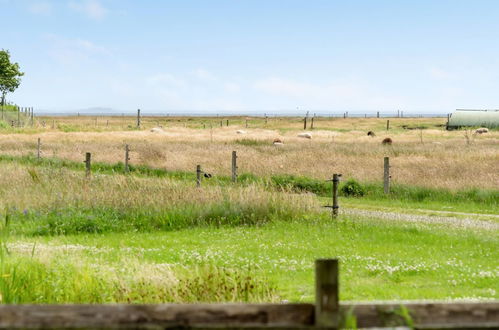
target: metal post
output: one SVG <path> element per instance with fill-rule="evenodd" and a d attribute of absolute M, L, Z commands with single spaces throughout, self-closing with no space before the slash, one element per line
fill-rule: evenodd
<path fill-rule="evenodd" d="M 137 112 L 137 128 L 139 128 L 140 130 L 141 126 L 141 122 L 140 109 L 138 109 Z"/>
<path fill-rule="evenodd" d="M 86 155 L 85 161 L 86 172 L 86 176 L 87 178 L 90 177 L 91 173 L 91 153 L 87 152 Z"/>
<path fill-rule="evenodd" d="M 337 328 L 339 321 L 339 281 L 338 279 L 339 267 L 337 259 L 316 259 L 315 264 L 315 326 L 322 328 Z"/>
<path fill-rule="evenodd" d="M 380 112 L 378 110 L 377 114 L 377 118 L 381 117 L 380 116 Z"/>
<path fill-rule="evenodd" d="M 17 113 L 18 116 L 17 125 L 19 127 L 21 126 L 20 121 L 20 110 L 18 106 L 17 108 L 18 112 Z"/>
<path fill-rule="evenodd" d="M 34 112 L 32 106 L 31 108 L 31 126 L 35 125 L 34 124 Z"/>
<path fill-rule="evenodd" d="M 201 185 L 201 176 L 202 172 L 201 169 L 201 165 L 197 165 L 196 168 L 196 174 L 197 182 L 196 180 L 197 187 L 200 187 Z"/>
<path fill-rule="evenodd" d="M 232 151 L 232 182 L 237 182 L 237 155 L 236 151 Z"/>
<path fill-rule="evenodd" d="M 333 174 L 333 189 L 332 193 L 333 195 L 332 216 L 335 217 L 338 215 L 339 206 L 338 203 L 338 190 L 341 174 Z"/>
<path fill-rule="evenodd" d="M 125 173 L 128 173 L 129 171 L 129 159 L 130 161 L 129 154 L 129 150 L 130 152 L 129 146 L 130 145 L 126 144 L 125 149 Z"/>
<path fill-rule="evenodd" d="M 40 159 L 41 157 L 41 140 L 42 139 L 38 138 L 37 143 L 37 159 Z"/>
<path fill-rule="evenodd" d="M 385 194 L 389 194 L 390 192 L 390 170 L 389 157 L 384 157 L 384 192 Z"/>

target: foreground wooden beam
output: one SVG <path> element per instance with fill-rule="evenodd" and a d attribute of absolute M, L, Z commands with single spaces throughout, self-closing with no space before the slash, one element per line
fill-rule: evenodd
<path fill-rule="evenodd" d="M 0 305 L 0 328 L 5 329 L 21 328 L 25 329 L 56 328 L 74 329 L 91 328 L 111 329 L 122 328 L 147 329 L 226 328 L 259 328 L 292 329 L 315 328 L 314 305 L 310 304 L 161 304 L 157 305 Z M 499 301 L 491 302 L 466 302 L 452 303 L 430 302 L 389 303 L 340 304 L 340 322 L 349 318 L 355 320 L 358 328 L 403 326 L 412 324 L 417 329 L 482 329 L 499 328 Z"/>

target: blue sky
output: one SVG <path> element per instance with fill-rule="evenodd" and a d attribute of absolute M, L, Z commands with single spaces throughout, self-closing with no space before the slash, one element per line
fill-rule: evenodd
<path fill-rule="evenodd" d="M 7 49 L 26 73 L 21 86 L 9 99 L 21 105 L 57 111 L 99 106 L 123 110 L 140 108 L 144 111 L 239 112 L 259 111 L 272 113 L 310 110 L 327 113 L 393 111 L 400 109 L 408 113 L 447 113 L 456 108 L 499 108 L 499 1 L 424 1 L 244 0 L 209 1 L 101 0 L 0 0 L 0 48 Z"/>

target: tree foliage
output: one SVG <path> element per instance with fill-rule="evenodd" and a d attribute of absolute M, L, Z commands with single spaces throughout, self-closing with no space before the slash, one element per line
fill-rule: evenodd
<path fill-rule="evenodd" d="M 6 94 L 10 92 L 14 92 L 19 86 L 21 82 L 21 77 L 25 74 L 20 71 L 20 67 L 18 63 L 12 63 L 10 60 L 10 53 L 6 50 L 0 50 L 0 82 L 1 104 L 4 105 L 5 103 L 5 98 Z"/>

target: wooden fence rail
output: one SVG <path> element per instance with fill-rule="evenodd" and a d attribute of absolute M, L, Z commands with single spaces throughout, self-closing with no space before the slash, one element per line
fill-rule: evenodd
<path fill-rule="evenodd" d="M 154 305 L 0 305 L 0 328 L 4 329 L 21 328 L 25 329 L 46 328 L 63 328 L 67 329 L 98 328 L 114 329 L 118 328 L 151 329 L 227 328 L 307 329 L 328 329 L 316 325 L 314 313 L 315 309 L 313 304 L 158 304 Z M 431 302 L 413 302 L 409 303 L 390 303 L 340 304 L 340 326 L 349 320 L 355 319 L 358 328 L 367 328 L 410 326 L 417 329 L 497 329 L 499 325 L 499 302 L 459 302 L 453 303 Z M 404 310 L 410 318 L 404 317 Z"/>

